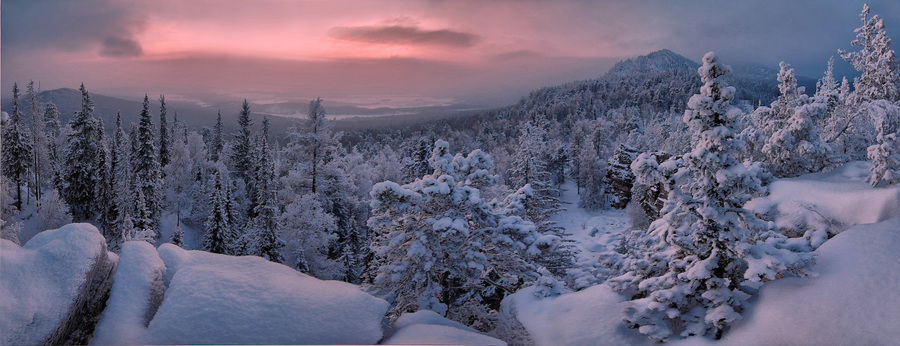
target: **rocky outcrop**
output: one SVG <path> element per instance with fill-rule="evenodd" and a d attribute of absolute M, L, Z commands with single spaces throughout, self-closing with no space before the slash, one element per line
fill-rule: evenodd
<path fill-rule="evenodd" d="M 8 240 L 0 240 L 0 312 L 0 345 L 71 344 L 85 344 L 89 341 L 109 294 L 116 262 L 107 251 L 105 239 L 94 226 L 87 224 L 70 224 L 55 230 L 40 232 L 21 247 Z"/>

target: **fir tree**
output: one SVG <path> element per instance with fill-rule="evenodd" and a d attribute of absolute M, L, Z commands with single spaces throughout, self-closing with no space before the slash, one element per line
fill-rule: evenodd
<path fill-rule="evenodd" d="M 760 164 L 741 164 L 736 156 L 742 145 L 735 135 L 735 118 L 740 111 L 730 105 L 736 89 L 721 84 L 720 77 L 730 72 L 730 68 L 719 63 L 714 53 L 706 53 L 698 71 L 704 84 L 697 95 L 689 100 L 683 119 L 692 131 L 692 150 L 680 157 L 659 165 L 661 180 L 665 181 L 669 194 L 660 219 L 652 223 L 647 233 L 634 241 L 632 253 L 625 264 L 624 274 L 608 281 L 612 288 L 634 296 L 626 310 L 625 323 L 653 339 L 663 341 L 674 334 L 684 336 L 709 334 L 719 338 L 729 325 L 740 318 L 750 296 L 743 283 L 773 280 L 789 273 L 802 274 L 812 260 L 812 254 L 794 253 L 783 248 L 785 238 L 768 223 L 742 207 L 749 199 L 763 192 Z"/>
<path fill-rule="evenodd" d="M 219 161 L 219 158 L 222 153 L 224 146 L 223 127 L 221 114 L 220 110 L 217 115 L 217 120 L 213 132 L 212 142 L 210 146 L 209 154 L 210 156 L 209 160 L 213 162 Z"/>
<path fill-rule="evenodd" d="M 170 161 L 170 152 L 171 140 L 167 120 L 167 109 L 164 95 L 160 95 L 159 99 L 160 103 L 160 119 L 159 146 L 159 166 L 164 167 L 168 165 Z"/>
<path fill-rule="evenodd" d="M 82 95 L 81 110 L 75 113 L 69 124 L 71 131 L 67 137 L 66 163 L 63 181 L 63 197 L 72 210 L 72 216 L 75 221 L 82 221 L 91 219 L 99 211 L 95 208 L 101 196 L 96 195 L 98 190 L 97 186 L 101 183 L 101 173 L 104 168 L 100 160 L 101 156 L 100 152 L 103 148 L 102 143 L 98 143 L 102 129 L 98 120 L 93 117 L 94 104 L 87 90 L 82 83 L 80 90 Z"/>
<path fill-rule="evenodd" d="M 141 217 L 136 217 L 134 221 L 137 229 L 150 229 L 155 230 L 159 229 L 159 220 L 161 212 L 161 193 L 160 169 L 156 145 L 157 141 L 151 116 L 149 110 L 149 98 L 145 95 L 137 132 L 136 152 L 132 155 L 132 160 L 135 164 L 133 172 L 136 188 L 140 190 L 139 198 L 143 198 L 140 202 L 146 209 L 146 214 Z"/>
<path fill-rule="evenodd" d="M 250 228 L 255 240 L 254 254 L 277 263 L 284 263 L 284 258 L 281 252 L 285 244 L 281 237 L 282 228 L 279 222 L 279 211 L 276 202 L 277 198 L 276 193 L 277 189 L 275 177 L 273 157 L 268 142 L 268 119 L 264 118 L 263 123 L 264 133 L 259 158 L 256 182 L 256 205 L 253 211 L 254 216 L 250 223 Z"/>
<path fill-rule="evenodd" d="M 220 172 L 217 172 L 214 179 L 214 183 L 208 203 L 212 206 L 211 211 L 206 220 L 205 225 L 206 232 L 203 239 L 202 248 L 206 251 L 216 253 L 225 254 L 230 252 L 229 244 L 231 240 L 230 237 L 233 232 L 229 211 L 226 188 L 223 184 L 223 178 Z"/>
<path fill-rule="evenodd" d="M 245 98 L 238 118 L 238 123 L 239 127 L 238 132 L 234 134 L 235 139 L 232 145 L 232 160 L 234 164 L 234 172 L 236 176 L 242 178 L 246 182 L 252 178 L 251 173 L 254 165 L 252 153 L 252 135 L 250 127 L 252 126 L 249 104 Z"/>
<path fill-rule="evenodd" d="M 42 176 L 44 168 L 42 166 L 46 146 L 45 141 L 45 136 L 43 136 L 43 124 L 42 117 L 38 110 L 41 108 L 38 95 L 39 91 L 34 89 L 34 82 L 32 79 L 27 86 L 26 92 L 30 108 L 31 122 L 32 158 L 33 187 L 37 206 L 40 207 L 42 193 L 43 181 Z"/>
<path fill-rule="evenodd" d="M 3 127 L 2 140 L 2 170 L 3 174 L 10 178 L 15 185 L 16 191 L 16 201 L 14 204 L 17 210 L 22 210 L 23 205 L 22 194 L 22 187 L 27 184 L 29 169 L 31 169 L 33 144 L 30 138 L 20 107 L 19 94 L 19 90 L 16 83 L 14 83 L 13 90 L 13 103 L 9 117 Z"/>
<path fill-rule="evenodd" d="M 854 90 L 849 102 L 855 105 L 860 105 L 865 102 L 883 99 L 894 101 L 898 100 L 898 86 L 900 86 L 900 75 L 898 69 L 896 53 L 890 48 L 891 40 L 887 35 L 883 21 L 877 14 L 869 17 L 870 7 L 865 3 L 859 17 L 863 25 L 853 31 L 858 35 L 850 44 L 861 48 L 853 52 L 839 50 L 840 55 L 862 74 L 854 80 Z"/>
<path fill-rule="evenodd" d="M 43 120 L 47 146 L 47 164 L 50 176 L 51 185 L 58 190 L 61 189 L 62 179 L 62 170 L 60 162 L 60 149 L 59 142 L 61 135 L 61 124 L 59 120 L 59 111 L 55 104 L 48 102 L 45 107 Z"/>

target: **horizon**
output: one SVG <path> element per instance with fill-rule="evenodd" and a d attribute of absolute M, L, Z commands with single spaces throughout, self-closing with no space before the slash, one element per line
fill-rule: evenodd
<path fill-rule="evenodd" d="M 487 3 L 402 0 L 346 6 L 339 2 L 222 2 L 115 2 L 106 0 L 87 3 L 44 1 L 2 1 L 2 97 L 10 98 L 13 81 L 23 85 L 32 79 L 46 90 L 77 87 L 82 81 L 90 92 L 130 100 L 142 94 L 165 94 L 167 99 L 203 105 L 246 99 L 254 103 L 303 102 L 319 97 L 364 108 L 448 105 L 494 107 L 514 103 L 530 91 L 547 86 L 600 77 L 617 62 L 666 48 L 696 62 L 706 51 L 716 51 L 726 64 L 760 64 L 777 70 L 778 61 L 790 62 L 800 76 L 819 79 L 830 56 L 835 56 L 836 75 L 850 75 L 854 70 L 836 54 L 838 49 L 852 50 L 853 29 L 858 27 L 862 1 L 794 2 L 783 4 L 771 1 L 711 6 L 708 0 L 689 4 L 605 2 L 522 2 L 502 1 Z M 869 1 L 872 14 L 884 18 L 889 34 L 900 21 L 900 5 L 889 1 Z"/>

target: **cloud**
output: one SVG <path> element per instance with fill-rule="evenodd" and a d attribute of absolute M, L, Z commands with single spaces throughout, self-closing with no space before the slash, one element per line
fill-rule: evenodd
<path fill-rule="evenodd" d="M 110 36 L 103 40 L 99 54 L 102 56 L 118 58 L 137 57 L 143 55 L 143 50 L 140 43 L 136 39 L 119 36 Z"/>
<path fill-rule="evenodd" d="M 412 45 L 438 45 L 456 47 L 471 47 L 477 43 L 480 37 L 474 34 L 446 29 L 434 30 L 424 30 L 416 26 L 397 24 L 393 25 L 369 26 L 338 27 L 332 28 L 329 33 L 331 37 L 344 40 L 358 41 L 374 43 Z"/>

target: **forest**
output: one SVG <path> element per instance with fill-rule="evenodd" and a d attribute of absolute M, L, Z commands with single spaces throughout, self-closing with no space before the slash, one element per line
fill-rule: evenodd
<path fill-rule="evenodd" d="M 420 124 L 337 131 L 321 99 L 310 100 L 305 117 L 286 129 L 275 129 L 244 100 L 235 118 L 219 114 L 215 123 L 190 129 L 166 103 L 166 96 L 144 96 L 138 122 L 108 125 L 94 115 L 95 104 L 85 84 L 80 86 L 81 109 L 63 118 L 54 102 L 43 100 L 33 81 L 12 88 L 12 102 L 3 119 L 0 228 L 4 240 L 21 245 L 39 233 L 75 222 L 95 225 L 105 239 L 108 251 L 121 255 L 129 242 L 140 241 L 233 256 L 258 256 L 321 280 L 338 280 L 356 285 L 389 303 L 387 320 L 393 322 L 405 314 L 427 309 L 482 333 L 496 331 L 503 322 L 501 305 L 505 298 L 529 286 L 538 297 L 553 297 L 604 284 L 631 302 L 618 319 L 655 342 L 696 335 L 720 339 L 751 304 L 755 286 L 786 277 L 809 277 L 816 262 L 814 252 L 839 231 L 825 227 L 776 228 L 774 216 L 749 207 L 750 200 L 766 196 L 773 181 L 837 169 L 851 162 L 869 161 L 866 181 L 873 189 L 894 186 L 900 179 L 900 67 L 882 20 L 864 7 L 852 50 L 838 52 L 860 74 L 850 80 L 834 75 L 834 58 L 823 63 L 823 74 L 813 87 L 805 88 L 787 61 L 763 81 L 729 66 L 711 51 L 699 64 L 666 49 L 623 61 L 602 77 L 534 90 L 514 105 Z M 577 262 L 578 246 L 556 217 L 568 209 L 623 210 L 629 224 L 619 243 L 588 268 Z M 563 203 L 564 185 L 576 188 L 577 204 Z M 226 123 L 238 130 L 227 134 Z"/>

